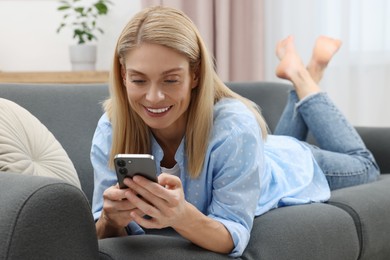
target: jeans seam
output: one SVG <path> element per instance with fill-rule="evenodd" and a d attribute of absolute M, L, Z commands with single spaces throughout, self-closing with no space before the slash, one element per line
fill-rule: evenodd
<path fill-rule="evenodd" d="M 351 172 L 337 172 L 331 171 L 333 172 L 328 172 L 323 170 L 325 175 L 327 176 L 334 177 L 342 177 L 353 176 L 357 176 L 367 174 L 370 167 L 368 162 L 363 162 L 364 164 L 364 168 L 360 170 Z M 340 176 L 340 174 L 343 174 L 343 176 Z"/>

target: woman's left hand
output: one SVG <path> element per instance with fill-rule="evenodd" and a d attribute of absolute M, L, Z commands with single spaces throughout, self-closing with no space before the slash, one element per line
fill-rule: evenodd
<path fill-rule="evenodd" d="M 135 193 L 127 192 L 125 194 L 126 198 L 139 210 L 130 212 L 132 218 L 140 225 L 146 228 L 163 228 L 184 225 L 186 210 L 189 204 L 185 199 L 181 181 L 178 177 L 163 173 L 158 176 L 158 183 L 153 182 L 141 176 L 136 176 L 132 179 L 126 178 L 124 183 Z M 145 215 L 149 216 L 151 218 L 144 218 Z M 140 210 L 144 215 L 139 214 Z"/>

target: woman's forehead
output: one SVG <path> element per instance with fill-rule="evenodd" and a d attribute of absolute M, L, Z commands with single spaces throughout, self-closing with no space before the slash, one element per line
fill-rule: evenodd
<path fill-rule="evenodd" d="M 124 64 L 127 70 L 132 70 L 142 72 L 147 69 L 153 68 L 159 68 L 159 70 L 165 73 L 174 70 L 185 70 L 189 68 L 189 62 L 186 56 L 170 48 L 161 45 L 145 43 L 127 52 L 124 58 Z"/>

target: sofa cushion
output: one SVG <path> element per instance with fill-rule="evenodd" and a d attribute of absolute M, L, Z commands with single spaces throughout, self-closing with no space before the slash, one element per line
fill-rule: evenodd
<path fill-rule="evenodd" d="M 290 259 L 309 260 L 338 259 L 349 260 L 357 259 L 359 254 L 359 240 L 353 218 L 345 211 L 335 206 L 322 203 L 314 203 L 302 205 L 284 207 L 273 210 L 255 218 L 250 241 L 242 256 L 236 259 L 256 260 L 263 259 L 292 260 Z M 233 259 L 227 256 L 201 249 L 169 229 L 157 230 L 146 230 L 146 235 L 111 238 L 99 240 L 100 259 L 126 259 L 127 255 L 137 259 Z"/>
<path fill-rule="evenodd" d="M 30 175 L 35 175 L 59 178 L 64 180 L 80 188 L 80 183 L 75 169 L 71 161 L 59 142 L 55 138 L 52 134 L 40 121 L 24 108 L 9 100 L 0 98 L 0 172 L 15 172 Z"/>
<path fill-rule="evenodd" d="M 390 174 L 382 174 L 378 181 L 371 183 L 340 189 L 333 191 L 330 199 L 328 203 L 338 207 L 349 213 L 354 220 L 360 244 L 360 255 L 358 259 L 389 259 L 390 253 L 389 241 L 390 227 L 390 222 L 389 218 L 390 214 Z"/>

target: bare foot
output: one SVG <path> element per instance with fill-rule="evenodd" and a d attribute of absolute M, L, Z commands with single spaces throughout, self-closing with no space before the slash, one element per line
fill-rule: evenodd
<path fill-rule="evenodd" d="M 331 59 L 341 46 L 341 41 L 337 39 L 332 38 L 325 36 L 321 36 L 317 38 L 313 51 L 312 56 L 307 68 L 314 81 L 318 83 L 322 78 L 324 71 Z"/>
<path fill-rule="evenodd" d="M 276 50 L 276 54 L 280 61 L 280 62 L 276 69 L 276 75 L 281 78 L 286 79 L 292 82 L 298 95 L 299 99 L 301 99 L 310 94 L 319 92 L 320 90 L 319 86 L 313 80 L 309 72 L 304 65 L 301 59 L 295 49 L 293 36 L 288 36 L 287 38 L 281 41 L 277 45 Z"/>
<path fill-rule="evenodd" d="M 291 81 L 291 74 L 295 73 L 296 68 L 303 68 L 304 66 L 302 62 L 296 52 L 294 44 L 294 40 L 292 36 L 288 36 L 287 38 L 278 42 L 276 49 L 276 54 L 280 61 L 280 62 L 276 69 L 276 75 L 280 78 L 286 79 Z"/>

